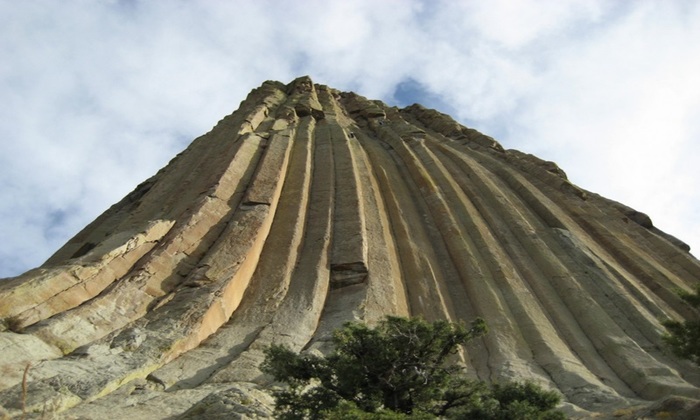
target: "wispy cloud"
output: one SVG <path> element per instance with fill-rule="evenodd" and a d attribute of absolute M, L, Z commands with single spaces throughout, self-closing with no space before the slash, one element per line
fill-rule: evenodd
<path fill-rule="evenodd" d="M 394 103 L 409 99 L 395 97 L 398 86 L 410 87 L 418 102 L 425 101 L 496 137 L 507 147 L 520 149 L 560 163 L 575 183 L 648 213 L 659 227 L 700 248 L 700 193 L 693 185 L 699 177 L 700 99 L 700 6 L 696 2 L 516 1 L 480 2 L 426 1 L 286 2 L 262 1 L 226 2 L 0 2 L 0 164 L 0 276 L 14 275 L 38 264 L 87 223 L 153 173 L 193 139 L 236 108 L 250 89 L 269 79 L 286 81 L 308 73 L 318 82 Z"/>

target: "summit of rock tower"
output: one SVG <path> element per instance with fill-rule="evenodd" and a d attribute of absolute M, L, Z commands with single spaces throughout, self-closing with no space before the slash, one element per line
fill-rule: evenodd
<path fill-rule="evenodd" d="M 296 351 L 328 353 L 332 331 L 351 320 L 373 324 L 387 315 L 419 316 L 429 320 L 466 321 L 482 317 L 491 331 L 465 348 L 459 358 L 473 377 L 486 381 L 529 380 L 562 393 L 564 411 L 575 417 L 610 415 L 670 400 L 692 402 L 700 398 L 700 368 L 672 355 L 662 342 L 664 319 L 697 319 L 698 313 L 677 295 L 677 289 L 689 291 L 700 282 L 700 264 L 683 242 L 655 228 L 649 216 L 572 184 L 557 164 L 503 146 L 492 138 L 458 123 L 448 115 L 417 105 L 399 108 L 312 82 L 307 76 L 287 84 L 268 81 L 252 91 L 237 109 L 71 239 L 41 266 L 16 277 L 0 281 L 1 415 L 38 417 L 47 412 L 65 418 L 169 418 L 268 417 L 272 415 L 271 380 L 258 370 L 266 345 L 284 344 Z"/>

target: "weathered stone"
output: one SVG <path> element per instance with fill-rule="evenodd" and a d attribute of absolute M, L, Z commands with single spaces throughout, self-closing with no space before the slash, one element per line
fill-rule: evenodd
<path fill-rule="evenodd" d="M 266 345 L 282 343 L 297 351 L 328 352 L 332 331 L 351 319 L 373 323 L 389 314 L 468 322 L 478 316 L 485 318 L 491 332 L 458 355 L 473 377 L 489 381 L 529 379 L 563 393 L 563 409 L 574 417 L 672 413 L 692 415 L 700 390 L 700 369 L 671 355 L 663 345 L 661 319 L 691 319 L 699 315 L 674 292 L 690 289 L 700 281 L 700 265 L 682 242 L 653 227 L 649 216 L 574 186 L 557 165 L 514 150 L 505 150 L 494 139 L 463 126 L 444 114 L 415 105 L 400 110 L 352 93 L 343 93 L 301 77 L 288 85 L 271 81 L 254 90 L 238 109 L 79 233 L 39 268 L 0 283 L 0 415 L 37 417 L 56 414 L 64 418 L 262 418 L 271 416 L 270 380 L 258 370 Z"/>
<path fill-rule="evenodd" d="M 272 413 L 270 406 L 272 402 L 269 397 L 263 393 L 250 390 L 244 391 L 236 387 L 232 387 L 221 391 L 213 392 L 200 401 L 178 418 L 182 420 L 191 419 L 246 419 L 267 418 L 271 417 Z"/>

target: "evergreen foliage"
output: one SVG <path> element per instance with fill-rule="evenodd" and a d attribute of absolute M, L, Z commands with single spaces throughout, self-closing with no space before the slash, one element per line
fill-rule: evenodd
<path fill-rule="evenodd" d="M 664 337 L 664 339 L 676 355 L 690 360 L 696 364 L 700 365 L 700 320 L 696 319 L 694 320 L 688 320 L 684 322 L 672 321 L 667 321 L 663 324 L 669 332 Z M 700 285 L 697 285 L 694 293 L 687 292 L 683 291 L 679 292 L 681 298 L 697 309 L 700 309 Z"/>
<path fill-rule="evenodd" d="M 545 391 L 531 383 L 513 383 L 489 385 L 467 379 L 462 368 L 453 363 L 453 356 L 463 344 L 486 333 L 488 328 L 482 319 L 476 319 L 468 329 L 463 325 L 440 321 L 430 323 L 418 318 L 389 317 L 380 322 L 374 330 L 361 323 L 349 322 L 333 334 L 334 350 L 327 358 L 309 354 L 299 355 L 283 346 L 273 345 L 265 350 L 266 358 L 260 368 L 279 381 L 289 384 L 287 388 L 276 392 L 276 415 L 282 419 L 430 419 L 438 417 L 472 419 L 561 419 L 563 414 L 552 410 L 560 400 L 557 393 Z"/>

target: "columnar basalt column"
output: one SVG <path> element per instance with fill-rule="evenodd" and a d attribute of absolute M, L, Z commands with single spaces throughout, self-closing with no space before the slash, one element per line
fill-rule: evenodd
<path fill-rule="evenodd" d="M 314 83 L 306 76 L 287 85 L 271 81 L 252 91 L 240 107 L 59 249 L 45 264 L 18 277 L 0 280 L 1 355 L 0 404 L 9 414 L 61 412 L 68 418 L 90 417 L 157 418 L 187 417 L 246 409 L 259 416 L 270 415 L 269 380 L 257 369 L 267 345 L 280 342 L 298 351 L 328 352 L 331 332 L 348 320 L 372 323 L 389 314 L 468 322 L 479 315 L 486 320 L 491 332 L 459 354 L 472 376 L 488 381 L 529 379 L 561 392 L 570 409 L 606 412 L 675 395 L 700 399 L 700 369 L 671 355 L 662 343 L 663 319 L 695 319 L 699 314 L 677 297 L 677 289 L 690 290 L 700 282 L 700 265 L 682 242 L 656 229 L 646 215 L 573 185 L 557 165 L 511 149 L 439 112 L 414 105 L 401 109 Z M 21 382 L 27 365 L 26 392 Z"/>

